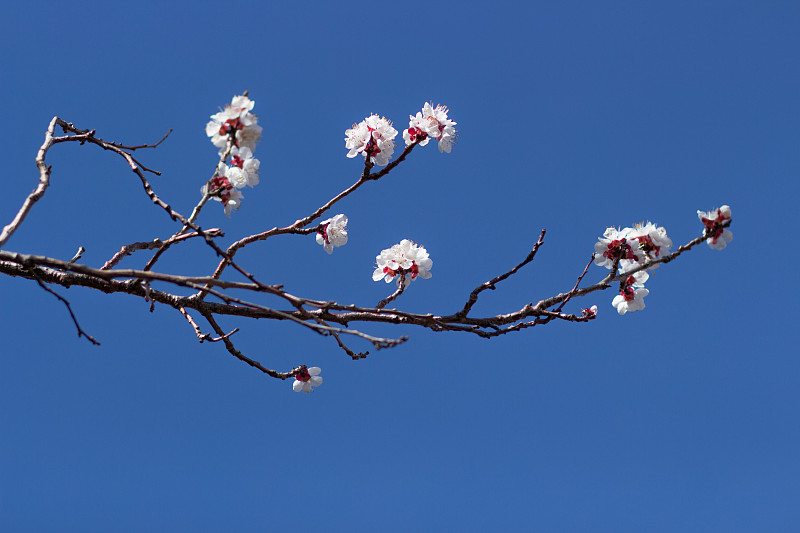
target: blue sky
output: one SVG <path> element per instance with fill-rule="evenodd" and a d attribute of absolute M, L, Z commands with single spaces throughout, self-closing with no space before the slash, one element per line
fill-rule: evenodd
<path fill-rule="evenodd" d="M 477 314 L 504 313 L 571 288 L 604 228 L 651 220 L 666 227 L 677 246 L 702 230 L 694 212 L 729 203 L 733 211 L 733 243 L 721 253 L 702 246 L 651 277 L 646 310 L 619 317 L 609 291 L 575 301 L 573 312 L 596 303 L 601 314 L 590 324 L 552 324 L 490 341 L 466 336 L 382 327 L 364 328 L 378 334 L 410 334 L 411 341 L 354 363 L 329 340 L 287 324 L 222 320 L 245 354 L 281 370 L 300 363 L 322 366 L 325 382 L 314 394 L 302 395 L 240 363 L 216 344 L 200 343 L 179 313 L 126 296 L 60 288 L 99 347 L 77 338 L 64 306 L 29 280 L 0 278 L 0 531 L 266 531 L 307 528 L 325 531 L 739 531 L 795 529 L 800 522 L 800 428 L 794 266 L 799 258 L 789 236 L 798 192 L 800 103 L 799 8 L 792 2 L 559 2 L 251 3 L 36 3 L 2 7 L 0 85 L 8 121 L 0 153 L 6 168 L 0 214 L 5 226 L 37 182 L 34 157 L 54 114 L 106 139 L 140 145 L 174 131 L 158 149 L 141 153 L 143 163 L 164 173 L 152 186 L 178 210 L 188 214 L 217 159 L 203 130 L 210 114 L 248 89 L 265 132 L 255 155 L 261 160 L 261 181 L 230 220 L 216 204 L 204 210 L 200 224 L 225 229 L 224 244 L 307 214 L 357 179 L 363 164 L 345 157 L 344 130 L 373 112 L 387 116 L 400 130 L 426 100 L 448 105 L 461 137 L 451 154 L 439 154 L 433 145 L 417 151 L 385 179 L 367 186 L 338 206 L 350 218 L 350 242 L 328 257 L 311 237 L 280 237 L 249 248 L 236 256 L 263 280 L 305 296 L 373 306 L 392 287 L 369 279 L 377 253 L 406 237 L 425 245 L 434 261 L 432 279 L 416 281 L 397 303 L 403 310 L 446 314 L 460 308 L 472 288 L 520 262 L 545 226 L 549 234 L 535 262 L 479 300 Z M 68 259 L 83 245 L 85 264 L 98 267 L 125 243 L 169 236 L 178 228 L 149 201 L 123 162 L 93 146 L 54 146 L 52 187 L 4 249 Z M 208 274 L 215 263 L 206 246 L 188 243 L 158 262 L 162 272 Z M 141 253 L 121 265 L 140 269 L 148 257 Z M 597 282 L 606 271 L 593 266 L 586 281 Z"/>

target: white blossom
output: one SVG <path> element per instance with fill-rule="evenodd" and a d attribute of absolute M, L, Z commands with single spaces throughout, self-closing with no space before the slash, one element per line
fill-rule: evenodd
<path fill-rule="evenodd" d="M 669 250 L 672 246 L 672 241 L 667 235 L 665 227 L 657 227 L 652 221 L 645 224 L 638 224 L 628 233 L 628 238 L 638 249 L 640 256 L 645 259 L 655 260 L 668 254 Z M 621 262 L 623 270 L 630 267 L 630 262 L 625 263 Z M 656 264 L 648 268 L 653 269 L 660 265 Z"/>
<path fill-rule="evenodd" d="M 450 153 L 457 135 L 454 127 L 457 123 L 447 117 L 448 110 L 446 106 L 438 105 L 434 108 L 430 102 L 424 104 L 423 109 L 414 116 L 410 116 L 409 127 L 402 134 L 407 146 L 421 138 L 419 146 L 425 146 L 431 138 L 438 141 L 438 147 L 440 152 Z"/>
<path fill-rule="evenodd" d="M 354 124 L 351 129 L 346 130 L 346 147 L 349 151 L 347 157 L 352 158 L 359 154 L 369 157 L 372 163 L 382 166 L 386 166 L 394 151 L 394 139 L 398 132 L 386 118 L 373 114 L 358 124 Z"/>
<path fill-rule="evenodd" d="M 398 288 L 403 274 L 410 274 L 411 281 L 419 277 L 427 280 L 433 275 L 429 272 L 433 264 L 426 249 L 422 246 L 418 245 L 407 239 L 403 239 L 400 243 L 382 251 L 376 258 L 377 266 L 372 276 L 374 281 L 385 280 L 387 284 L 397 277 Z"/>
<path fill-rule="evenodd" d="M 211 116 L 211 120 L 206 124 L 206 132 L 214 145 L 220 148 L 220 154 L 224 151 L 229 139 L 232 139 L 233 146 L 248 147 L 251 151 L 255 151 L 255 145 L 261 135 L 262 129 L 257 123 L 257 116 L 251 112 L 255 104 L 246 96 L 234 96 L 230 104 L 226 105 L 225 109 Z"/>
<path fill-rule="evenodd" d="M 322 383 L 323 379 L 319 374 L 321 373 L 321 367 L 309 367 L 301 366 L 298 372 L 295 376 L 295 380 L 292 385 L 293 391 L 308 393 L 312 391 L 312 387 L 317 387 Z"/>
<path fill-rule="evenodd" d="M 233 186 L 237 188 L 242 188 L 246 186 L 253 187 L 259 183 L 259 177 L 258 172 L 260 165 L 260 160 L 253 158 L 253 154 L 251 149 L 245 146 L 238 147 L 233 147 L 230 154 L 231 160 L 231 164 L 228 176 Z"/>
<path fill-rule="evenodd" d="M 731 219 L 731 209 L 728 205 L 724 205 L 718 209 L 706 212 L 697 210 L 698 217 L 705 227 L 705 234 L 709 237 L 705 240 L 710 248 L 720 250 L 724 249 L 732 239 L 732 232 L 722 227 L 723 223 Z"/>
<path fill-rule="evenodd" d="M 201 192 L 204 196 L 210 191 L 219 190 L 212 198 L 216 201 L 223 203 L 226 216 L 230 218 L 232 209 L 239 209 L 243 196 L 239 190 L 233 187 L 230 180 L 227 175 L 230 169 L 225 164 L 220 164 L 216 174 L 209 183 L 205 184 L 201 187 Z"/>
<path fill-rule="evenodd" d="M 628 286 L 618 295 L 612 300 L 612 304 L 620 315 L 623 315 L 627 312 L 631 312 L 641 310 L 645 308 L 644 297 L 648 295 L 649 291 L 644 288 L 639 288 L 635 289 L 631 286 Z"/>
<path fill-rule="evenodd" d="M 636 242 L 632 241 L 630 237 L 635 231 L 631 228 L 625 228 L 621 230 L 613 227 L 609 227 L 594 245 L 595 251 L 595 256 L 594 263 L 612 270 L 615 260 L 619 259 L 619 264 L 625 267 L 631 264 L 638 263 L 643 256 Z"/>
<path fill-rule="evenodd" d="M 348 240 L 347 228 L 348 218 L 343 214 L 339 214 L 331 218 L 325 220 L 320 223 L 320 228 L 316 235 L 316 242 L 321 245 L 328 254 L 332 254 L 334 247 L 339 247 L 345 245 Z"/>

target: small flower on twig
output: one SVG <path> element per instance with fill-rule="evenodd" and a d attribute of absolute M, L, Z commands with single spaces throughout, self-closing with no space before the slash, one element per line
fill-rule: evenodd
<path fill-rule="evenodd" d="M 338 214 L 332 218 L 326 219 L 320 223 L 320 227 L 316 235 L 316 242 L 321 245 L 328 254 L 332 254 L 334 247 L 339 247 L 345 245 L 348 240 L 347 228 L 348 218 L 343 214 Z"/>
<path fill-rule="evenodd" d="M 308 367 L 301 365 L 295 377 L 292 387 L 295 392 L 301 392 L 308 393 L 312 391 L 312 387 L 317 387 L 322 383 L 323 379 L 319 374 L 321 373 L 321 367 Z"/>
<path fill-rule="evenodd" d="M 376 258 L 377 267 L 373 273 L 373 280 L 378 281 L 384 278 L 387 284 L 401 274 L 410 274 L 411 281 L 419 277 L 427 280 L 433 275 L 429 272 L 433 264 L 426 249 L 422 246 L 416 244 L 405 238 L 400 243 L 382 251 Z M 400 278 L 398 278 L 398 288 L 400 284 Z"/>
<path fill-rule="evenodd" d="M 732 232 L 722 227 L 723 222 L 731 220 L 731 209 L 728 205 L 724 205 L 718 209 L 707 212 L 697 210 L 698 217 L 705 226 L 704 236 L 707 236 L 706 242 L 711 249 L 723 250 L 732 239 Z"/>
<path fill-rule="evenodd" d="M 589 308 L 583 309 L 582 313 L 584 317 L 592 317 L 592 318 L 596 316 L 598 310 L 597 305 L 594 305 Z"/>

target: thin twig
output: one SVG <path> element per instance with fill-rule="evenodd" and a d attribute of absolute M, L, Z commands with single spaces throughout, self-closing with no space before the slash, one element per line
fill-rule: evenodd
<path fill-rule="evenodd" d="M 542 229 L 538 240 L 534 245 L 531 251 L 522 262 L 507 272 L 492 279 L 475 288 L 470 294 L 468 299 L 461 311 L 456 314 L 458 316 L 466 316 L 477 301 L 480 293 L 488 289 L 495 290 L 495 285 L 513 275 L 523 267 L 534 259 L 539 247 L 543 244 L 543 240 L 546 233 L 546 229 Z"/>
<path fill-rule="evenodd" d="M 0 234 L 0 248 L 2 248 L 8 240 L 18 228 L 24 220 L 36 202 L 42 197 L 49 186 L 51 169 L 45 162 L 45 157 L 49 149 L 54 143 L 54 133 L 55 127 L 58 121 L 58 117 L 54 117 L 51 121 L 46 131 L 45 140 L 38 152 L 35 160 L 39 171 L 39 183 L 35 190 L 27 197 L 22 206 L 13 219 L 9 224 L 5 226 Z"/>
<path fill-rule="evenodd" d="M 591 256 L 582 273 L 578 278 L 575 285 L 568 295 L 561 303 L 555 311 L 560 312 L 566 304 L 574 295 L 578 288 L 582 280 L 587 273 L 590 266 L 593 263 L 595 256 L 594 252 Z"/>
<path fill-rule="evenodd" d="M 77 330 L 78 337 L 82 336 L 95 345 L 100 345 L 100 342 L 90 335 L 85 332 L 80 326 L 68 300 L 67 300 L 51 289 L 39 279 L 34 270 L 31 270 L 39 286 L 54 296 L 66 306 L 70 316 Z"/>
<path fill-rule="evenodd" d="M 78 261 L 86 250 L 83 246 L 80 246 L 78 250 L 71 260 L 70 259 L 69 263 L 74 263 Z"/>
<path fill-rule="evenodd" d="M 173 130 L 171 127 L 168 132 L 157 142 L 154 144 L 146 144 L 134 146 L 127 146 L 117 143 L 109 142 L 108 144 L 124 150 L 129 150 L 134 151 L 138 149 L 154 148 L 158 147 L 172 132 Z"/>
<path fill-rule="evenodd" d="M 400 274 L 400 277 L 398 281 L 398 288 L 394 293 L 382 300 L 376 305 L 375 309 L 380 309 L 384 308 L 387 304 L 394 300 L 398 297 L 405 291 L 406 287 L 406 274 Z"/>

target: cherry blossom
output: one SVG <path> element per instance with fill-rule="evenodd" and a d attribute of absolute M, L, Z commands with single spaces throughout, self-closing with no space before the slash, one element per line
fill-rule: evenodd
<path fill-rule="evenodd" d="M 403 239 L 400 243 L 381 251 L 380 255 L 376 257 L 377 266 L 372 276 L 374 281 L 385 280 L 387 284 L 397 277 L 397 283 L 399 288 L 403 274 L 409 274 L 412 281 L 419 277 L 427 280 L 433 275 L 429 272 L 433 264 L 426 249 L 422 246 L 418 245 L 407 239 Z"/>
<path fill-rule="evenodd" d="M 225 109 L 211 116 L 211 120 L 206 124 L 206 132 L 214 145 L 220 148 L 220 154 L 224 151 L 230 138 L 234 146 L 247 146 L 251 151 L 255 151 L 255 145 L 261 135 L 262 129 L 257 123 L 257 116 L 251 113 L 255 103 L 246 96 L 233 96 L 231 104 L 226 105 Z"/>
<path fill-rule="evenodd" d="M 711 249 L 723 250 L 732 239 L 732 233 L 730 230 L 723 228 L 722 224 L 731 219 L 731 209 L 728 205 L 724 205 L 718 209 L 706 212 L 697 210 L 698 217 L 705 227 L 706 242 Z"/>
<path fill-rule="evenodd" d="M 351 129 L 346 130 L 346 148 L 350 150 L 346 157 L 352 158 L 360 153 L 369 158 L 372 163 L 382 166 L 386 166 L 394 151 L 394 139 L 398 132 L 386 118 L 373 114 L 358 124 L 354 124 Z"/>
<path fill-rule="evenodd" d="M 652 221 L 645 224 L 638 224 L 628 232 L 628 239 L 639 249 L 639 255 L 646 259 L 655 260 L 669 253 L 669 250 L 672 246 L 672 241 L 667 235 L 665 227 L 657 227 Z M 631 266 L 625 262 L 621 261 L 623 268 L 623 272 Z M 654 269 L 660 265 L 656 264 L 649 267 L 650 269 Z"/>
<path fill-rule="evenodd" d="M 419 146 L 425 146 L 431 138 L 438 141 L 438 147 L 440 152 L 450 153 L 457 135 L 454 127 L 457 123 L 447 117 L 448 110 L 446 106 L 438 105 L 434 108 L 431 103 L 425 103 L 421 112 L 417 112 L 416 116 L 410 116 L 409 128 L 403 131 L 403 135 L 406 145 L 410 145 L 420 139 Z"/>
<path fill-rule="evenodd" d="M 629 237 L 635 232 L 632 228 L 625 228 L 621 230 L 609 226 L 594 246 L 596 255 L 594 261 L 598 266 L 602 266 L 611 270 L 617 260 L 625 266 L 639 262 L 645 254 L 639 249 L 638 242 Z"/>
<path fill-rule="evenodd" d="M 323 379 L 319 374 L 321 373 L 321 367 L 308 367 L 302 365 L 295 376 L 295 380 L 292 385 L 293 391 L 308 393 L 312 391 L 312 387 L 317 387 L 322 383 Z"/>
<path fill-rule="evenodd" d="M 583 309 L 582 314 L 586 317 L 594 317 L 597 315 L 598 309 L 597 305 L 594 305 L 589 308 Z"/>
<path fill-rule="evenodd" d="M 325 220 L 320 223 L 320 227 L 316 235 L 316 242 L 321 245 L 328 254 L 332 254 L 333 248 L 345 245 L 348 240 L 347 228 L 348 218 L 343 214 L 339 214 L 331 218 Z"/>
<path fill-rule="evenodd" d="M 258 174 L 260 163 L 258 159 L 253 158 L 253 153 L 251 149 L 245 146 L 233 147 L 230 154 L 231 160 L 231 165 L 227 174 L 233 186 L 240 189 L 246 186 L 253 187 L 259 183 L 259 176 Z"/>
<path fill-rule="evenodd" d="M 612 300 L 612 304 L 620 315 L 623 315 L 627 312 L 632 311 L 630 312 L 641 310 L 645 308 L 644 297 L 648 295 L 649 291 L 644 288 L 635 288 L 631 285 L 626 285 L 624 289 Z"/>
<path fill-rule="evenodd" d="M 632 228 L 628 227 L 621 229 L 609 227 L 595 245 L 595 257 L 594 262 L 611 270 L 616 262 L 622 275 L 647 261 L 656 259 L 667 253 L 672 244 L 664 228 L 649 222 L 645 224 L 638 224 Z M 644 298 L 650 292 L 643 286 L 650 276 L 648 270 L 658 265 L 653 265 L 647 269 L 638 271 L 628 276 L 621 284 L 620 293 L 611 301 L 619 314 L 645 309 Z M 584 316 L 588 311 L 584 310 Z"/>
<path fill-rule="evenodd" d="M 227 176 L 228 168 L 225 164 L 220 164 L 217 172 L 210 182 L 201 187 L 201 192 L 204 196 L 209 192 L 217 191 L 212 198 L 216 201 L 223 203 L 226 216 L 230 218 L 232 209 L 239 209 L 243 196 L 239 190 L 234 188 Z"/>

